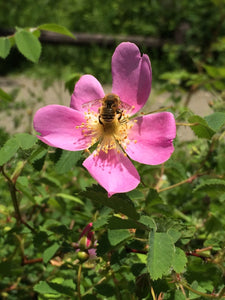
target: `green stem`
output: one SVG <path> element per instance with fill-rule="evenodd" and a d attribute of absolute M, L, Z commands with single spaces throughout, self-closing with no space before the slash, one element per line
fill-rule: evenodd
<path fill-rule="evenodd" d="M 1 170 L 3 175 L 6 179 L 8 182 L 9 189 L 10 193 L 14 208 L 15 212 L 15 217 L 17 221 L 18 224 L 23 224 L 29 229 L 33 232 L 35 232 L 35 229 L 33 228 L 28 224 L 24 221 L 21 215 L 20 211 L 17 197 L 16 183 L 17 182 L 13 182 L 9 176 L 5 173 L 4 167 L 1 167 Z"/>
<path fill-rule="evenodd" d="M 80 263 L 78 271 L 77 280 L 77 287 L 78 299 L 81 300 L 82 298 L 80 288 L 81 278 L 82 264 Z"/>
<path fill-rule="evenodd" d="M 187 284 L 186 283 L 182 283 L 183 286 L 190 291 L 196 294 L 206 298 L 217 299 L 225 299 L 225 296 L 223 295 L 219 295 L 221 294 L 221 292 L 223 292 L 225 288 L 225 286 L 222 290 L 218 295 L 214 295 L 203 293 L 194 289 Z"/>
<path fill-rule="evenodd" d="M 179 126 L 191 126 L 189 127 L 199 125 L 199 123 L 198 122 L 192 123 L 182 123 L 176 122 L 176 125 Z"/>
<path fill-rule="evenodd" d="M 194 174 L 194 175 L 184 180 L 172 185 L 165 188 L 160 189 L 159 188 L 158 193 L 169 190 L 184 184 L 186 183 L 190 183 L 191 182 L 198 177 L 202 175 L 203 174 Z"/>

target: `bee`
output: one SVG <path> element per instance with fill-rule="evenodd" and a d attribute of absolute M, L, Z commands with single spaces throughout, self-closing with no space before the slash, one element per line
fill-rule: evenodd
<path fill-rule="evenodd" d="M 112 93 L 108 93 L 110 94 L 105 95 L 105 97 L 101 99 L 102 103 L 101 107 L 99 109 L 99 115 L 98 119 L 100 124 L 102 125 L 112 123 L 117 116 L 118 121 L 119 120 L 120 120 L 122 116 L 123 110 L 119 108 L 121 106 L 121 102 L 119 97 L 116 95 Z"/>
<path fill-rule="evenodd" d="M 99 106 L 98 111 L 99 115 L 98 116 L 99 123 L 103 126 L 106 126 L 112 124 L 115 119 L 116 119 L 121 122 L 124 122 L 121 120 L 124 112 L 124 110 L 128 113 L 132 111 L 132 107 L 126 103 L 121 101 L 119 96 L 115 94 L 111 93 L 108 94 L 106 94 L 103 98 L 99 99 L 92 100 L 83 104 L 82 107 L 91 110 L 91 109 L 95 111 L 97 106 L 98 108 Z"/>

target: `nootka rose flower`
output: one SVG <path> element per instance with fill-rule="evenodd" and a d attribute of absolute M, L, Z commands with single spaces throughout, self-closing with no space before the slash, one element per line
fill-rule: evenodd
<path fill-rule="evenodd" d="M 144 164 L 153 165 L 160 164 L 168 160 L 174 150 L 173 141 L 176 135 L 175 117 L 169 112 L 161 112 L 132 118 L 145 104 L 148 99 L 151 89 L 152 72 L 149 58 L 146 54 L 141 55 L 137 45 L 125 41 L 117 47 L 112 57 L 112 94 L 105 95 L 103 88 L 97 79 L 91 75 L 83 75 L 76 84 L 71 100 L 70 107 L 58 105 L 48 105 L 38 110 L 34 117 L 34 129 L 41 134 L 37 137 L 48 145 L 71 151 L 85 150 L 97 143 L 97 147 L 89 157 L 84 160 L 83 165 L 101 186 L 107 190 L 109 197 L 116 193 L 127 192 L 136 188 L 140 181 L 139 174 L 130 159 Z"/>

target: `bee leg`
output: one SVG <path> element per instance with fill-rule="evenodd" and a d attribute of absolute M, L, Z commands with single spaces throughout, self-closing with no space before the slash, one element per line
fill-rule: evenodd
<path fill-rule="evenodd" d="M 122 116 L 123 111 L 122 110 L 118 110 L 117 113 L 118 114 L 119 114 L 118 120 L 119 120 L 123 117 Z"/>
<path fill-rule="evenodd" d="M 102 121 L 101 122 L 101 118 L 99 114 L 98 119 L 100 124 L 103 125 L 104 125 Z"/>

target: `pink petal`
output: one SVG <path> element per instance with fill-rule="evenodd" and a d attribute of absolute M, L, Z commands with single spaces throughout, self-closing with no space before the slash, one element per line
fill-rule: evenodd
<path fill-rule="evenodd" d="M 88 170 L 93 178 L 102 186 L 107 190 L 109 197 L 116 193 L 127 192 L 136 188 L 140 181 L 139 175 L 137 171 L 131 162 L 124 154 L 121 150 L 118 154 L 117 149 L 111 149 L 107 154 L 103 151 L 100 151 L 98 155 L 94 155 L 95 152 L 90 156 L 83 162 L 84 167 Z"/>
<path fill-rule="evenodd" d="M 70 107 L 77 110 L 82 111 L 86 111 L 89 107 L 88 102 L 99 99 L 103 98 L 105 94 L 103 89 L 101 85 L 97 79 L 94 76 L 90 75 L 83 75 L 76 84 L 71 99 Z M 96 112 L 97 112 L 100 105 L 100 103 L 96 102 L 90 108 Z"/>
<path fill-rule="evenodd" d="M 72 151 L 82 150 L 87 148 L 91 140 L 90 136 L 84 136 L 82 132 L 82 128 L 75 128 L 85 121 L 84 114 L 68 107 L 57 105 L 49 105 L 39 109 L 36 113 L 34 117 L 34 128 L 41 135 L 37 137 L 48 145 L 59 148 Z"/>
<path fill-rule="evenodd" d="M 134 114 L 142 108 L 145 104 L 148 99 L 151 89 L 152 74 L 150 61 L 148 56 L 144 54 L 142 57 L 138 48 L 134 43 L 124 42 L 119 45 L 116 49 L 113 55 L 112 60 L 112 73 L 113 83 L 112 92 L 116 94 L 120 97 L 121 101 L 134 107 L 131 114 Z"/>
<path fill-rule="evenodd" d="M 128 134 L 128 138 L 131 142 L 127 145 L 126 152 L 132 159 L 141 163 L 152 165 L 160 164 L 164 162 L 169 159 L 174 150 L 173 144 L 173 140 L 176 135 L 176 129 L 175 120 L 173 114 L 168 112 L 161 112 L 140 117 L 136 118 L 137 122 L 133 126 Z"/>

